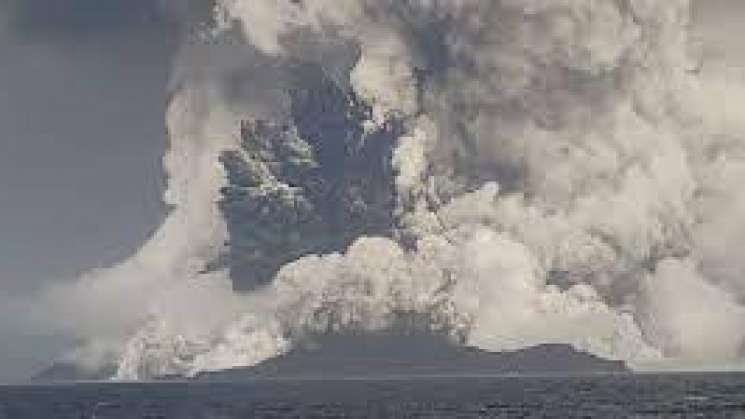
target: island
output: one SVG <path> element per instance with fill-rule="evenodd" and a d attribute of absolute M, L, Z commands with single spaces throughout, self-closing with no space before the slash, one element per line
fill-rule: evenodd
<path fill-rule="evenodd" d="M 578 351 L 568 344 L 545 344 L 513 351 L 492 352 L 453 343 L 445 336 L 421 334 L 365 334 L 361 335 L 326 335 L 310 337 L 301 340 L 287 353 L 252 366 L 200 373 L 192 379 L 203 380 L 237 382 L 247 380 L 274 379 L 368 379 L 420 377 L 536 376 L 616 374 L 632 373 L 623 361 L 609 360 L 587 353 Z M 110 379 L 117 369 L 112 364 L 96 371 L 87 371 L 68 362 L 57 362 L 37 375 L 32 379 L 37 382 L 82 381 L 97 381 Z M 155 377 L 160 380 L 184 380 L 183 376 Z"/>
<path fill-rule="evenodd" d="M 631 372 L 624 362 L 604 359 L 588 353 L 577 351 L 571 345 L 555 344 L 546 344 L 509 352 L 489 352 L 476 348 L 453 344 L 442 336 L 337 335 L 311 339 L 285 354 L 253 366 L 198 374 L 196 380 L 237 381 L 252 379 L 318 379 L 423 377 L 533 375 L 625 374 Z"/>

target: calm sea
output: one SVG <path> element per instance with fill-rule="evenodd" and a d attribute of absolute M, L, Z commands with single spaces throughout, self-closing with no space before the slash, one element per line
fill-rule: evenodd
<path fill-rule="evenodd" d="M 374 380 L 266 380 L 236 383 L 204 383 L 96 384 L 13 386 L 0 387 L 0 418 L 181 418 L 388 417 L 447 418 L 458 417 L 704 417 L 745 417 L 745 375 L 733 374 L 664 375 L 526 378 L 421 378 Z"/>

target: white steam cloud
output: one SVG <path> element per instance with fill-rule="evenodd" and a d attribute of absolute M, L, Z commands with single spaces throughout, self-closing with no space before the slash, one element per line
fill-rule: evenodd
<path fill-rule="evenodd" d="M 48 299 L 71 321 L 66 325 L 88 343 L 76 356 L 81 360 L 118 363 L 118 377 L 130 379 L 251 365 L 285 351 L 304 333 L 332 330 L 380 330 L 390 327 L 399 313 L 425 314 L 433 330 L 444 330 L 468 344 L 495 351 L 559 341 L 607 357 L 639 363 L 663 359 L 734 362 L 745 357 L 745 177 L 745 90 L 738 76 L 700 67 L 687 0 L 218 0 L 212 46 L 185 46 L 173 74 L 173 97 L 166 116 L 172 142 L 165 159 L 170 182 L 166 199 L 174 208 L 163 226 L 135 256 L 116 267 L 89 273 L 72 288 L 54 290 Z M 365 125 L 370 131 L 391 121 L 402 121 L 403 132 L 390 159 L 395 172 L 395 233 L 390 237 L 361 237 L 340 253 L 306 256 L 281 268 L 270 285 L 246 294 L 233 293 L 227 272 L 206 268 L 221 252 L 229 236 L 217 203 L 226 181 L 219 154 L 238 147 L 238 120 L 284 120 L 289 112 L 286 92 L 293 82 L 288 68 L 292 62 L 312 62 L 335 76 L 373 109 Z M 356 64 L 348 71 L 339 60 L 318 60 L 340 51 Z M 292 188 L 267 179 L 266 188 Z"/>

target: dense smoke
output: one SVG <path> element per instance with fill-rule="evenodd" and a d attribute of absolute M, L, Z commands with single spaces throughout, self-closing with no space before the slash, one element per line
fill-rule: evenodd
<path fill-rule="evenodd" d="M 139 378 L 249 365 L 284 352 L 307 333 L 384 330 L 412 314 L 427 328 L 467 344 L 495 351 L 560 341 L 600 355 L 639 363 L 661 359 L 735 361 L 745 356 L 745 226 L 740 219 L 745 210 L 745 146 L 740 83 L 703 67 L 691 31 L 690 3 L 684 0 L 313 0 L 299 1 L 219 0 L 214 12 L 214 26 L 185 45 L 175 66 L 167 121 L 172 142 L 164 161 L 170 178 L 166 201 L 174 208 L 164 225 L 136 255 L 119 266 L 89 274 L 72 289 L 55 290 L 50 300 L 70 302 L 79 315 L 70 326 L 88 343 L 72 356 L 90 363 L 117 362 L 119 378 Z"/>

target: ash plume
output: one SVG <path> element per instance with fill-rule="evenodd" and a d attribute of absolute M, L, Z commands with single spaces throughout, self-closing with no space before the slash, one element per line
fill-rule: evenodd
<path fill-rule="evenodd" d="M 174 66 L 172 97 L 166 116 L 172 142 L 164 161 L 170 179 L 166 201 L 174 208 L 163 226 L 139 252 L 121 265 L 88 274 L 72 289 L 53 290 L 50 304 L 82 314 L 68 326 L 87 342 L 75 356 L 81 359 L 107 359 L 118 364 L 118 377 L 132 379 L 251 365 L 282 353 L 308 333 L 386 330 L 411 315 L 432 332 L 445 333 L 462 343 L 496 351 L 547 343 L 567 343 L 601 356 L 637 363 L 668 359 L 690 362 L 743 359 L 745 308 L 745 226 L 740 218 L 745 208 L 745 147 L 742 82 L 700 66 L 692 36 L 691 3 L 684 0 L 407 0 L 217 0 L 210 29 L 200 34 L 201 43 L 187 42 Z"/>

